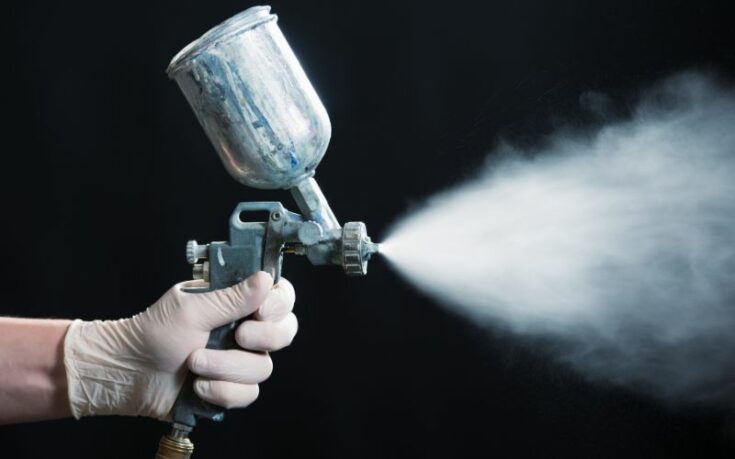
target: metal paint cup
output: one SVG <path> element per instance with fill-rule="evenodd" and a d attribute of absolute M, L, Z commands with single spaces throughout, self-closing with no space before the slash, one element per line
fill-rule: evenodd
<path fill-rule="evenodd" d="M 262 189 L 289 188 L 311 176 L 325 153 L 331 134 L 331 125 L 325 109 L 277 24 L 277 16 L 270 14 L 270 6 L 256 6 L 244 11 L 215 27 L 180 51 L 172 60 L 167 70 L 168 75 L 177 82 L 229 173 L 238 181 L 249 186 Z"/>

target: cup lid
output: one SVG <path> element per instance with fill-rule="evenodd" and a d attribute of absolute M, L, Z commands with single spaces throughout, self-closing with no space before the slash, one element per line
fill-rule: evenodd
<path fill-rule="evenodd" d="M 228 19 L 206 32 L 198 39 L 189 44 L 176 54 L 170 63 L 166 71 L 170 78 L 174 78 L 175 74 L 191 60 L 203 51 L 219 42 L 244 31 L 249 30 L 269 21 L 278 19 L 276 15 L 270 14 L 271 6 L 256 6 L 247 9 Z"/>

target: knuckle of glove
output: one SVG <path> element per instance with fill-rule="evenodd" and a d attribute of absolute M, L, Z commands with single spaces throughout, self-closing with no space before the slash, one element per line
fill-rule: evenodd
<path fill-rule="evenodd" d="M 191 371 L 201 376 L 214 379 L 236 383 L 248 384 L 261 382 L 269 378 L 273 371 L 273 363 L 269 355 L 249 352 L 242 350 L 214 350 L 200 349 L 190 354 L 188 365 Z"/>
<path fill-rule="evenodd" d="M 259 394 L 259 386 L 256 384 L 240 384 L 223 381 L 218 381 L 202 380 L 200 379 L 195 382 L 195 391 L 202 399 L 227 409 L 245 407 L 249 405 L 255 401 Z"/>
<path fill-rule="evenodd" d="M 284 319 L 287 325 L 287 337 L 286 346 L 291 345 L 298 331 L 298 321 L 296 315 L 292 313 Z"/>
<path fill-rule="evenodd" d="M 298 324 L 296 317 L 293 313 L 289 313 L 284 319 L 277 323 L 268 324 L 269 326 L 266 335 L 266 343 L 271 346 L 270 350 L 280 350 L 290 345 L 293 341 L 297 332 Z"/>
<path fill-rule="evenodd" d="M 259 321 L 247 321 L 240 326 L 236 333 L 236 340 L 240 346 L 244 348 L 259 351 L 274 351 L 283 347 L 283 342 L 287 337 L 282 336 L 283 334 L 279 328 L 275 323 Z"/>
<path fill-rule="evenodd" d="M 283 337 L 280 335 L 282 335 L 274 324 L 268 323 L 263 323 L 262 332 L 260 336 L 260 344 L 264 349 L 269 350 L 275 350 L 279 349 Z"/>
<path fill-rule="evenodd" d="M 194 372 L 200 372 L 207 368 L 208 362 L 207 358 L 206 353 L 203 349 L 198 349 L 190 354 L 187 360 L 187 365 L 190 370 Z"/>
<path fill-rule="evenodd" d="M 254 322 L 245 327 L 242 331 L 241 339 L 255 348 L 268 351 L 275 351 L 289 346 L 292 342 L 298 330 L 298 322 L 296 317 L 293 313 L 289 313 L 286 317 L 277 322 Z"/>
<path fill-rule="evenodd" d="M 259 384 L 251 384 L 249 385 L 240 385 L 237 390 L 237 394 L 233 393 L 230 399 L 227 400 L 227 408 L 238 408 L 245 407 L 253 403 L 259 396 Z"/>
<path fill-rule="evenodd" d="M 262 301 L 269 291 L 273 283 L 273 278 L 268 274 L 261 271 L 250 276 L 246 281 L 239 284 L 240 291 L 239 292 L 241 297 L 254 302 Z"/>
<path fill-rule="evenodd" d="M 248 383 L 256 383 L 263 382 L 271 376 L 274 368 L 272 360 L 268 354 L 255 355 L 251 354 L 249 361 L 253 361 L 249 365 L 250 369 L 242 368 L 242 365 L 236 366 L 232 365 L 223 371 L 223 375 L 233 382 Z"/>
<path fill-rule="evenodd" d="M 293 310 L 295 299 L 295 295 L 293 287 L 287 280 L 281 278 L 281 281 L 273 287 L 258 311 L 257 317 L 263 320 L 270 321 L 276 321 L 280 320 L 287 315 Z"/>
<path fill-rule="evenodd" d="M 263 356 L 265 357 L 264 361 L 264 370 L 263 375 L 264 373 L 263 381 L 267 379 L 272 375 L 274 368 L 273 362 L 271 358 L 267 354 Z"/>
<path fill-rule="evenodd" d="M 288 280 L 283 279 L 277 286 L 279 293 L 280 299 L 284 306 L 286 310 L 291 311 L 293 308 L 295 301 L 295 291 L 293 286 Z"/>

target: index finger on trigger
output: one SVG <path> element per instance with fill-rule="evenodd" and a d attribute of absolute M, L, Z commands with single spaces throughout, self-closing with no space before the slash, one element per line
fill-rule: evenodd
<path fill-rule="evenodd" d="M 295 298 L 295 292 L 291 283 L 286 278 L 280 278 L 278 282 L 271 289 L 268 295 L 258 310 L 255 314 L 255 319 L 266 321 L 278 321 L 286 317 L 293 309 Z"/>

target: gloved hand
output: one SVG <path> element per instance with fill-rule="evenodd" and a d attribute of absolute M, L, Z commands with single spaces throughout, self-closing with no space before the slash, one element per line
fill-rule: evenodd
<path fill-rule="evenodd" d="M 253 402 L 258 394 L 258 383 L 268 378 L 272 370 L 272 363 L 267 353 L 251 352 L 242 349 L 222 350 L 204 349 L 211 329 L 255 313 L 254 319 L 243 322 L 236 331 L 236 341 L 242 348 L 254 351 L 273 351 L 289 345 L 297 330 L 296 316 L 291 312 L 294 301 L 293 286 L 282 277 L 275 286 L 270 275 L 260 271 L 234 287 L 205 293 L 187 293 L 181 290 L 202 285 L 196 281 L 177 284 L 147 310 L 130 318 L 113 321 L 74 321 L 67 332 L 64 344 L 64 361 L 67 374 L 70 405 L 74 417 L 111 414 L 148 416 L 160 419 L 166 419 L 184 381 L 187 367 L 198 375 L 194 384 L 195 393 L 204 400 L 225 408 L 244 407 Z"/>

